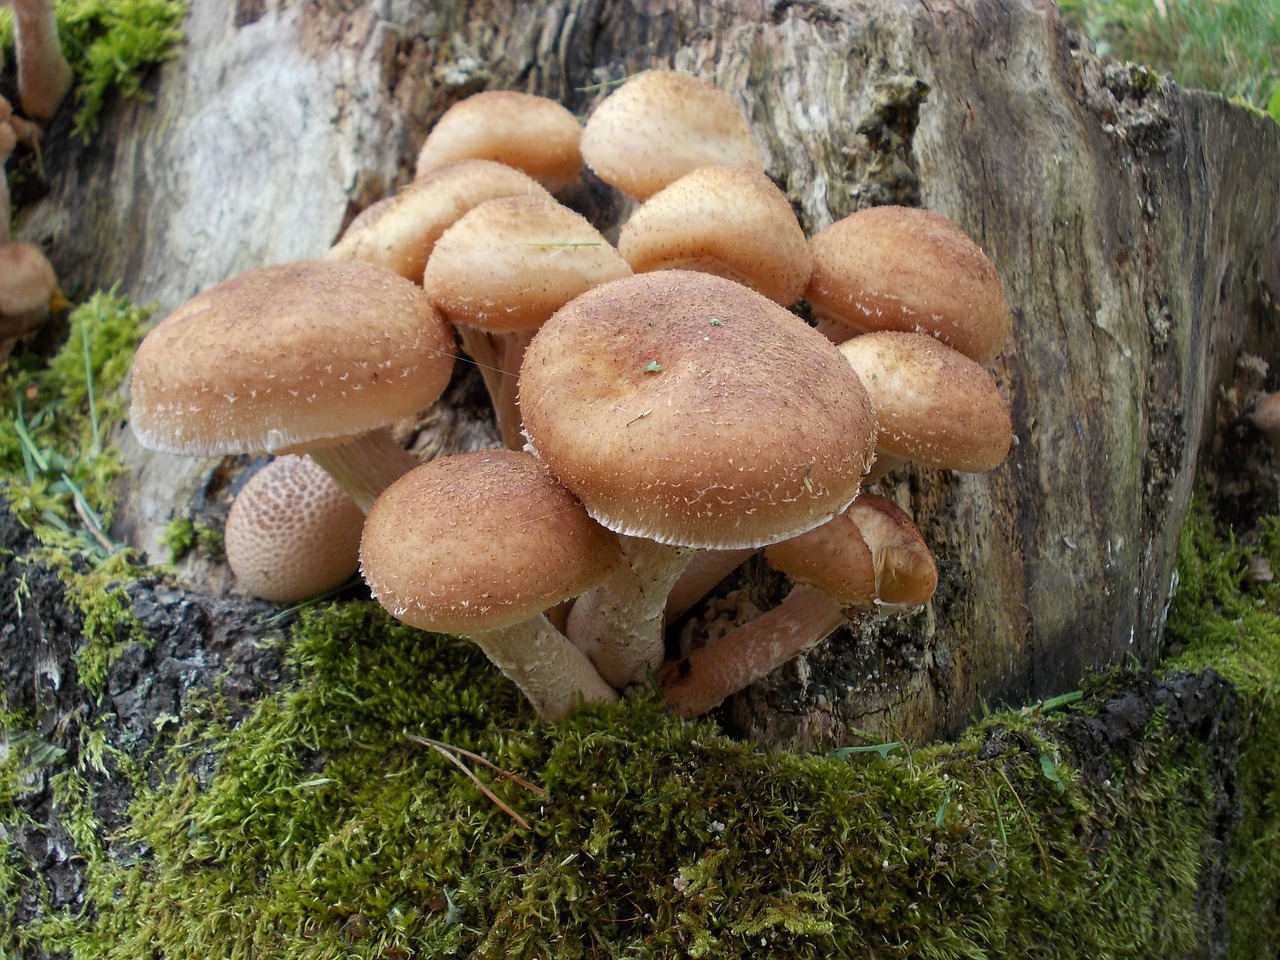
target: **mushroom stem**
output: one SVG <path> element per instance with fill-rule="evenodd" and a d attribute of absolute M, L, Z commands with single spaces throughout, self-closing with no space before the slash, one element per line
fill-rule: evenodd
<path fill-rule="evenodd" d="M 510 449 L 521 450 L 525 442 L 517 399 L 518 377 L 525 350 L 537 329 L 493 333 L 465 324 L 455 324 L 464 350 L 474 360 L 482 376 L 494 410 L 496 423 L 505 445 Z"/>
<path fill-rule="evenodd" d="M 671 590 L 667 600 L 665 616 L 668 623 L 679 618 L 701 600 L 721 581 L 756 552 L 755 548 L 704 550 L 694 554 Z"/>
<path fill-rule="evenodd" d="M 471 633 L 470 638 L 506 677 L 517 685 L 543 720 L 554 721 L 567 716 L 583 702 L 615 703 L 618 695 L 602 678 L 585 654 L 570 643 L 550 622 L 545 615 L 540 614 L 508 627 Z"/>
<path fill-rule="evenodd" d="M 797 584 L 779 606 L 729 633 L 716 642 L 693 651 L 687 657 L 664 666 L 658 679 L 670 710 L 684 717 L 698 716 L 714 708 L 728 697 L 810 649 L 840 626 L 846 619 L 845 609 L 826 593 L 812 586 Z"/>
<path fill-rule="evenodd" d="M 0 6 L 12 7 L 15 17 L 15 47 L 17 55 L 19 100 L 24 114 L 41 121 L 49 121 L 74 83 L 72 71 L 60 48 L 53 0 L 0 0 Z"/>
<path fill-rule="evenodd" d="M 663 627 L 667 596 L 692 556 L 691 549 L 623 535 L 620 539 L 625 562 L 604 582 L 579 596 L 570 612 L 566 630 L 571 642 L 586 653 L 605 680 L 618 689 L 642 680 L 661 665 L 665 655 Z"/>
<path fill-rule="evenodd" d="M 308 445 L 301 449 L 286 450 L 281 452 L 304 452 L 327 472 L 350 498 L 367 514 L 374 501 L 384 489 L 419 463 L 409 452 L 399 446 L 384 428 L 365 433 L 345 442 L 323 445 Z"/>

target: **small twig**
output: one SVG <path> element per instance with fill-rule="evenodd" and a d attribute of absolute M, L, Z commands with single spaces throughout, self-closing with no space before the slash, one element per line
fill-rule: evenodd
<path fill-rule="evenodd" d="M 1003 768 L 998 766 L 997 768 L 1003 778 L 1010 788 L 1014 799 L 1027 823 L 1030 835 L 1040 855 L 1045 874 L 1048 875 L 1052 873 L 1049 859 L 1036 830 L 1032 819 L 1007 773 Z"/>
<path fill-rule="evenodd" d="M 89 504 L 83 493 L 64 471 L 60 477 L 71 493 L 74 507 L 85 527 L 94 539 L 101 545 L 108 555 L 113 555 L 118 552 L 119 546 L 111 541 L 101 528 L 101 520 Z"/>
<path fill-rule="evenodd" d="M 510 779 L 518 785 L 540 796 L 546 797 L 546 791 L 511 772 L 497 766 L 483 757 L 470 751 L 433 739 L 412 734 L 405 734 L 408 740 L 432 748 L 445 757 L 465 774 L 491 802 L 514 820 L 525 830 L 531 830 L 531 825 L 518 813 L 494 794 L 460 758 L 459 754 L 483 765 L 497 773 L 500 779 Z"/>

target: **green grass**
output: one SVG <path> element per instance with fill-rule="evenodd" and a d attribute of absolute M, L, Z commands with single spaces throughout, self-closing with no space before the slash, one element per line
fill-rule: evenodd
<path fill-rule="evenodd" d="M 1099 53 L 1146 64 L 1173 77 L 1179 83 L 1218 92 L 1247 102 L 1280 120 L 1280 9 L 1270 0 L 1166 0 L 1159 6 L 1152 0 L 1062 0 L 1060 6 L 1067 20 L 1095 41 Z"/>

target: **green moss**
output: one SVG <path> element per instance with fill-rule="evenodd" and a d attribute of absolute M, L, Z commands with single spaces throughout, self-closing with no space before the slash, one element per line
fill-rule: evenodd
<path fill-rule="evenodd" d="M 186 0 L 57 0 L 56 11 L 62 47 L 75 75 L 75 132 L 84 137 L 94 134 L 102 107 L 108 94 L 115 91 L 126 97 L 141 98 L 145 96 L 142 85 L 150 68 L 173 57 L 184 36 L 179 26 L 187 11 Z M 8 10 L 0 10 L 0 46 L 8 56 L 13 50 L 12 18 Z"/>
<path fill-rule="evenodd" d="M 222 556 L 224 548 L 223 531 L 197 523 L 186 517 L 174 517 L 168 525 L 160 538 L 161 543 L 169 550 L 171 563 L 176 562 L 194 549 L 206 556 L 217 558 Z"/>

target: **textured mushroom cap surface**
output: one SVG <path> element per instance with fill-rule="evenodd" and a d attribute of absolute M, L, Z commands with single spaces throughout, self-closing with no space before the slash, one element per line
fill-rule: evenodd
<path fill-rule="evenodd" d="M 972 239 L 950 220 L 929 210 L 890 206 L 863 209 L 829 226 L 812 238 L 813 272 L 805 296 L 816 315 L 847 329 L 847 336 L 875 330 L 913 331 L 930 334 L 981 363 L 1000 353 L 1010 330 L 1009 308 L 993 264 Z"/>
<path fill-rule="evenodd" d="M 329 260 L 360 259 L 382 266 L 416 283 L 421 283 L 425 266 L 435 244 L 442 234 L 469 210 L 484 201 L 507 196 L 535 196 L 550 201 L 552 196 L 543 186 L 522 171 L 494 161 L 476 159 L 459 161 L 438 168 L 415 180 L 376 216 L 358 228 L 348 230 L 326 255 Z"/>
<path fill-rule="evenodd" d="M 871 553 L 875 570 L 876 597 L 884 604 L 903 607 L 922 605 L 932 597 L 937 585 L 937 568 L 931 552 L 909 515 L 886 497 L 864 493 L 850 507 L 846 515 L 858 528 Z"/>
<path fill-rule="evenodd" d="M 600 284 L 632 273 L 626 261 L 585 218 L 557 202 L 533 197 L 509 197 L 487 201 L 470 210 L 439 238 L 427 263 L 422 283 L 434 302 L 450 321 L 494 332 L 535 328 L 575 297 Z"/>
<path fill-rule="evenodd" d="M 812 272 L 812 253 L 787 197 L 762 172 L 744 167 L 701 167 L 683 176 L 646 200 L 621 228 L 617 249 L 637 273 L 661 269 L 688 269 L 711 273 L 742 283 L 785 307 L 801 298 Z"/>
<path fill-rule="evenodd" d="M 416 176 L 421 177 L 448 163 L 465 159 L 487 159 L 520 169 L 553 191 L 569 183 L 579 174 L 583 165 L 579 145 L 582 129 L 576 117 L 563 106 L 549 98 L 515 91 L 486 91 L 457 102 L 444 113 L 426 138 L 417 159 Z"/>
<path fill-rule="evenodd" d="M 240 589 L 248 595 L 275 602 L 295 602 L 320 595 L 341 585 L 356 572 L 364 513 L 318 464 L 305 457 L 284 455 L 261 468 L 243 485 L 229 512 L 224 533 L 225 554 Z"/>
<path fill-rule="evenodd" d="M 692 75 L 652 69 L 633 76 L 602 101 L 589 116 L 582 132 L 581 151 L 585 162 L 596 175 L 626 195 L 643 200 L 694 169 L 712 165 L 743 166 L 763 170 L 763 160 L 739 108 L 728 95 L 711 84 Z"/>
<path fill-rule="evenodd" d="M 876 574 L 872 553 L 858 528 L 845 511 L 810 531 L 793 538 L 764 547 L 764 557 L 774 568 L 786 574 L 791 581 L 815 587 L 830 596 L 842 606 L 871 606 L 876 596 Z"/>
<path fill-rule="evenodd" d="M 617 537 L 590 519 L 578 501 L 534 458 L 524 452 L 497 450 L 445 456 L 411 471 L 382 493 L 368 515 L 361 544 L 361 570 L 375 597 L 397 618 L 420 629 L 464 634 L 514 625 L 594 586 L 614 569 L 622 557 Z"/>
<path fill-rule="evenodd" d="M 617 532 L 695 548 L 755 547 L 809 530 L 844 509 L 855 495 L 872 456 L 875 428 L 867 393 L 834 346 L 788 311 L 744 286 L 711 275 L 682 271 L 661 271 L 613 281 L 586 293 L 555 314 L 534 337 L 525 355 L 520 381 L 520 405 L 530 443 L 596 519 Z"/>
<path fill-rule="evenodd" d="M 931 466 L 967 472 L 985 472 L 1004 462 L 1012 443 L 1012 427 L 1008 407 L 990 374 L 975 362 L 930 336 L 916 333 L 878 332 L 855 337 L 840 345 L 839 350 L 859 376 L 869 393 L 879 426 L 878 451 Z"/>
<path fill-rule="evenodd" d="M 420 288 L 389 271 L 361 261 L 307 261 L 256 269 L 202 292 L 174 311 L 147 335 L 134 358 L 131 424 L 142 445 L 165 452 L 201 456 L 278 450 L 366 433 L 430 406 L 447 385 L 453 364 L 453 332 Z"/>
<path fill-rule="evenodd" d="M 24 241 L 0 242 L 0 317 L 26 314 L 47 308 L 57 286 L 57 280 L 54 269 L 39 247 Z"/>

